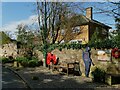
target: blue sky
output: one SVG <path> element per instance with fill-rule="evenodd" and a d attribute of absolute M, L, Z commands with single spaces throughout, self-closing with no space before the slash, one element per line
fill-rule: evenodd
<path fill-rule="evenodd" d="M 29 2 L 23 2 L 25 3 L 21 2 L 3 2 L 2 5 L 2 19 L 3 17 L 2 23 L 3 25 L 7 24 L 11 22 L 23 20 L 29 18 L 30 16 L 36 14 L 32 11 L 35 9 L 35 5 L 33 5 L 32 1 L 31 3 Z"/>
<path fill-rule="evenodd" d="M 35 15 L 36 14 L 34 10 L 36 9 L 36 5 L 33 4 L 36 2 L 2 2 L 2 26 L 4 27 L 10 27 L 10 28 L 7 29 L 11 30 L 9 29 L 12 27 L 15 27 L 15 25 L 19 24 L 21 21 L 26 23 L 30 22 L 31 22 L 31 20 Z M 104 8 L 108 7 L 106 5 L 108 4 L 103 5 L 103 6 L 97 3 L 93 2 L 87 2 L 89 3 L 85 3 L 82 5 L 84 8 L 91 7 L 92 5 L 93 9 L 93 17 L 94 19 L 106 24 L 110 26 L 114 29 L 115 29 L 114 23 L 115 25 L 114 18 L 107 16 L 103 14 L 97 13 L 97 14 L 95 13 L 99 10 L 96 8 L 100 7 L 98 8 Z M 109 10 L 111 7 L 109 8 L 108 6 Z M 28 19 L 28 22 L 27 21 Z"/>
<path fill-rule="evenodd" d="M 0 28 L 2 25 L 2 3 L 0 1 Z"/>

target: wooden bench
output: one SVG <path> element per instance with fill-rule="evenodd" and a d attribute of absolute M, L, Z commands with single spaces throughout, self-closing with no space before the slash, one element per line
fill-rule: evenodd
<path fill-rule="evenodd" d="M 116 80 L 118 84 L 119 83 L 120 85 L 120 73 L 118 74 L 113 74 L 107 73 L 109 74 L 106 74 L 105 78 L 105 82 L 109 85 L 111 85 L 115 83 L 116 83 Z M 116 79 L 115 80 L 115 78 L 116 78 Z"/>
<path fill-rule="evenodd" d="M 80 74 L 81 74 L 80 69 L 80 67 L 79 62 L 66 62 L 62 63 L 66 65 L 65 66 L 61 64 L 57 65 L 53 65 L 53 64 L 50 66 L 53 72 L 56 68 L 60 73 L 63 69 L 66 69 L 67 71 L 67 75 L 69 75 L 70 68 L 71 69 L 73 69 L 73 75 L 74 75 L 76 71 Z M 72 67 L 70 66 L 73 65 Z M 61 71 L 61 69 L 62 69 L 62 70 Z"/>
<path fill-rule="evenodd" d="M 77 72 L 80 74 L 81 73 L 80 70 L 80 63 L 78 62 L 67 62 L 67 75 L 69 75 L 69 69 L 73 69 L 73 74 L 74 76 L 76 71 Z M 70 65 L 73 65 L 73 67 L 70 67 Z"/>
<path fill-rule="evenodd" d="M 51 69 L 53 71 L 56 69 L 58 69 L 62 67 L 58 64 L 59 65 L 55 65 L 51 63 L 52 64 L 48 65 L 49 71 Z"/>

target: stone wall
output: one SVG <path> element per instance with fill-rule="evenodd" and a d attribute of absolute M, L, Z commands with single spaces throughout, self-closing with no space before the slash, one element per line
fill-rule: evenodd
<path fill-rule="evenodd" d="M 64 49 L 61 51 L 60 51 L 57 49 L 56 49 L 52 51 L 52 53 L 57 55 L 58 58 L 59 56 L 59 62 L 68 61 L 75 61 L 75 60 L 80 62 L 80 69 L 82 73 L 83 76 L 84 74 L 84 69 L 85 71 L 84 63 L 82 59 L 82 50 L 78 50 L 68 49 Z M 98 48 L 97 50 L 93 49 L 91 51 L 91 56 L 92 60 L 95 65 L 96 66 L 92 66 L 91 64 L 91 71 L 93 71 L 95 67 L 98 67 L 102 69 L 107 70 L 107 67 L 111 65 L 112 65 L 111 71 L 113 68 L 113 71 L 111 72 L 117 73 L 120 73 L 120 71 L 118 72 L 118 69 L 116 67 L 119 65 L 114 66 L 116 65 L 113 63 L 110 62 L 112 61 L 102 61 L 98 60 L 98 54 L 97 56 Z M 42 60 L 43 58 L 43 56 L 41 52 L 39 51 L 37 51 L 39 58 L 39 60 Z M 115 59 L 112 60 L 115 61 Z M 109 56 L 110 58 L 110 55 Z"/>
<path fill-rule="evenodd" d="M 15 58 L 17 55 L 17 45 L 13 43 L 8 43 L 10 44 L 6 44 L 0 45 L 0 57 L 6 56 L 5 57 L 13 56 Z"/>
<path fill-rule="evenodd" d="M 57 49 L 53 50 L 52 53 L 56 55 L 58 58 L 59 56 L 59 62 L 68 61 L 79 61 L 80 63 L 80 69 L 82 73 L 83 76 L 84 74 L 84 69 L 85 71 L 84 63 L 82 59 L 82 50 L 80 49 L 81 50 L 66 49 L 62 49 L 62 51 L 60 51 Z M 116 59 L 112 58 L 112 62 L 110 61 L 99 61 L 98 58 L 98 53 L 97 55 L 98 49 L 97 50 L 93 49 L 91 49 L 91 56 L 92 60 L 95 65 L 95 66 L 91 66 L 91 71 L 93 71 L 93 70 L 96 66 L 101 68 L 105 70 L 108 70 L 113 72 L 116 73 L 120 73 L 120 66 L 119 68 L 120 64 L 119 66 L 120 61 Z M 17 47 L 17 45 L 13 43 L 8 43 L 10 44 L 5 44 L 2 46 L 0 46 L 0 57 L 4 56 L 6 57 L 13 56 L 13 58 L 14 58 L 19 55 L 16 53 L 18 52 Z M 36 55 L 37 55 L 39 60 L 43 60 L 43 56 L 42 52 L 41 52 L 37 50 L 33 53 Z M 22 52 L 25 50 L 20 50 L 20 52 Z M 107 69 L 108 65 L 110 67 Z M 110 58 L 110 55 L 109 56 Z"/>

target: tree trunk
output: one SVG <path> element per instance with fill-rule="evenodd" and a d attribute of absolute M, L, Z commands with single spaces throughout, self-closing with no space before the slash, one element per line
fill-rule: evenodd
<path fill-rule="evenodd" d="M 47 57 L 46 59 L 47 55 L 47 40 L 46 42 L 47 34 L 46 36 L 47 32 L 47 2 L 45 0 L 45 7 L 44 5 L 45 11 L 45 20 L 44 18 L 45 22 L 44 25 L 45 23 L 44 34 L 44 44 L 43 42 L 44 46 L 44 52 L 43 50 L 44 61 L 43 66 L 46 67 L 46 61 Z"/>
<path fill-rule="evenodd" d="M 44 60 L 43 62 L 43 66 L 46 67 L 47 55 L 47 50 L 44 50 L 43 54 Z"/>

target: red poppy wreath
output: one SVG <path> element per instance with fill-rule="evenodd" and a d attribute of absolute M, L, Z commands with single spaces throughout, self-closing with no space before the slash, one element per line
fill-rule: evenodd
<path fill-rule="evenodd" d="M 114 48 L 113 50 L 112 48 L 112 56 L 116 58 L 120 58 L 120 50 L 118 48 Z"/>

